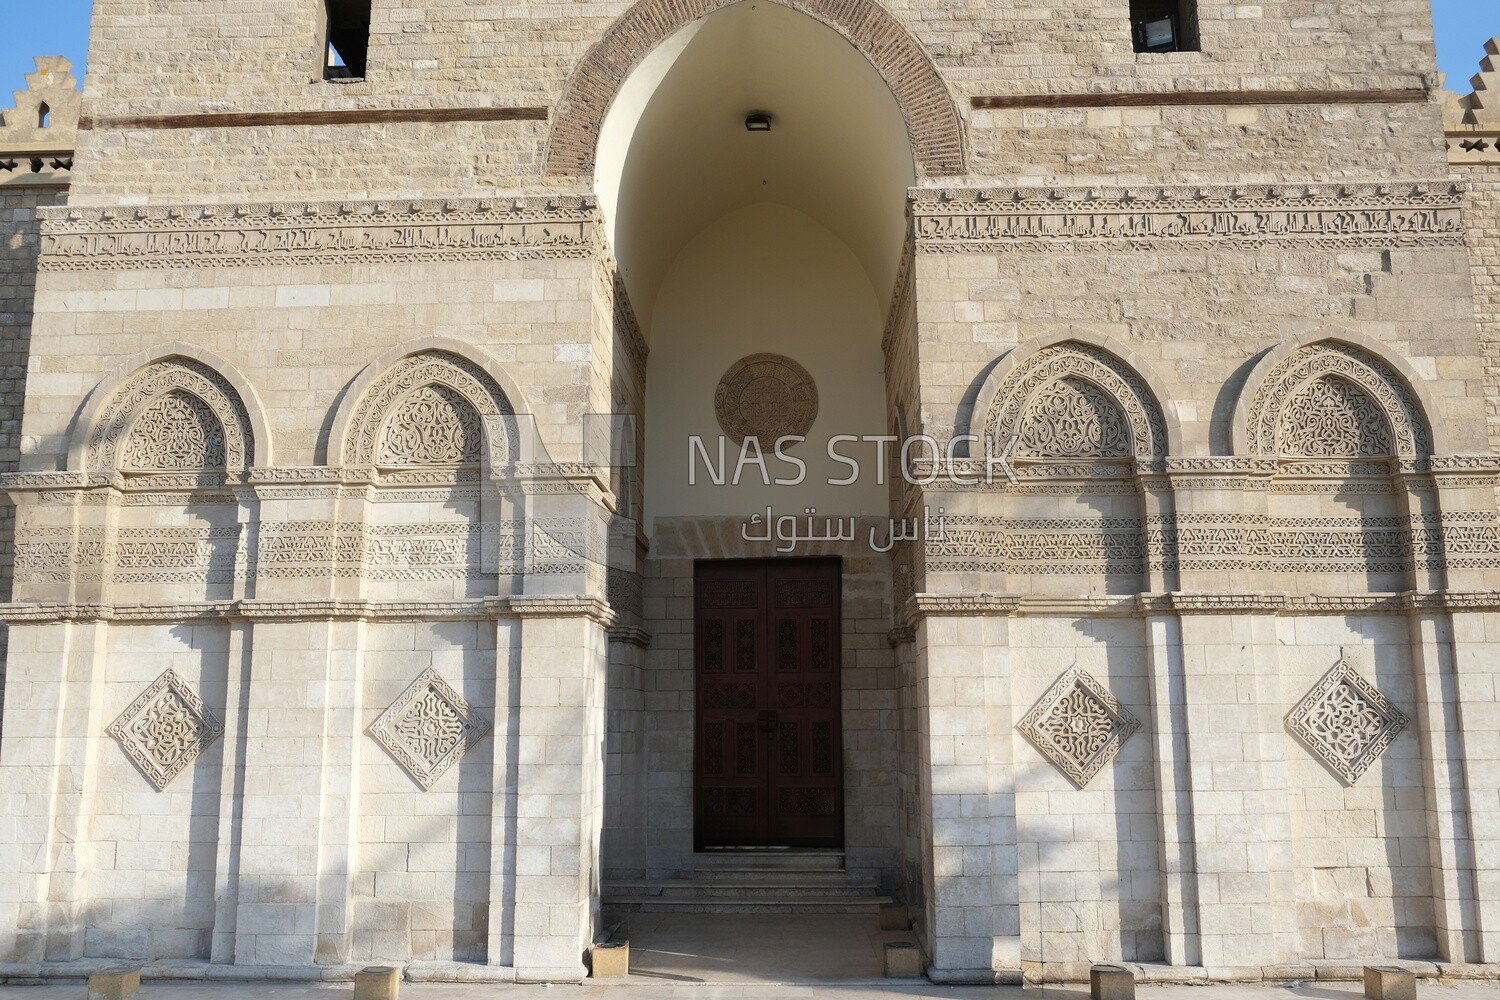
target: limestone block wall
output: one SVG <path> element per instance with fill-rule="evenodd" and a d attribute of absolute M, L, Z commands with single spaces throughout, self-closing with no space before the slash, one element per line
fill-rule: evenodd
<path fill-rule="evenodd" d="M 160 793 L 104 731 L 166 669 L 172 669 L 214 706 L 225 704 L 231 674 L 229 630 L 222 625 L 139 626 L 111 628 L 100 664 L 98 717 L 102 725 L 90 726 L 88 756 L 98 763 L 85 778 L 88 783 L 86 840 L 74 847 L 85 860 L 85 890 L 79 899 L 86 924 L 82 953 L 99 958 L 206 959 L 209 955 L 215 914 L 223 799 L 226 746 L 220 741 L 199 757 L 182 779 Z M 28 668 L 21 684 L 36 684 L 39 680 Z"/>
<path fill-rule="evenodd" d="M 231 832 L 233 788 L 222 781 L 227 765 L 232 771 L 234 744 L 217 741 L 179 773 L 168 791 L 160 792 L 141 767 L 151 756 L 124 754 L 114 732 L 130 742 L 133 705 L 169 670 L 186 686 L 203 694 L 222 726 L 226 698 L 240 678 L 229 630 L 220 624 L 117 627 L 16 626 L 13 631 L 14 667 L 7 681 L 12 694 L 6 707 L 6 763 L 11 774 L 26 774 L 25 780 L 8 782 L 5 791 L 22 840 L 7 839 L 6 922 L 34 954 L 56 960 L 77 958 L 208 959 L 215 926 L 219 880 L 223 873 L 222 836 Z M 53 762 L 65 758 L 69 793 L 38 814 L 32 801 L 55 795 Z M 58 735 L 59 709 L 77 724 L 69 736 Z M 44 940 L 47 926 L 72 929 Z M 58 677 L 59 663 L 67 663 L 68 677 Z"/>
<path fill-rule="evenodd" d="M 522 241 L 540 218 L 522 211 L 468 205 L 466 217 L 426 202 L 381 215 L 367 205 L 353 220 L 331 205 L 320 217 L 301 213 L 293 223 L 273 223 L 267 246 L 249 223 L 225 226 L 216 213 L 193 212 L 191 221 L 161 211 L 146 219 L 125 221 L 94 214 L 84 221 L 55 220 L 51 262 L 43 267 L 27 434 L 36 440 L 26 468 L 56 468 L 65 449 L 69 421 L 82 399 L 118 360 L 175 340 L 205 348 L 242 370 L 263 402 L 279 465 L 304 466 L 323 462 L 335 407 L 345 387 L 383 352 L 427 338 L 447 338 L 481 348 L 523 385 L 530 412 L 557 460 L 577 459 L 589 397 L 579 389 L 594 382 L 592 305 L 595 272 L 587 251 L 594 221 L 587 209 L 559 208 L 554 249 L 516 259 L 470 252 L 475 240 Z M 399 245 L 413 224 L 412 237 L 437 241 L 395 254 L 405 261 L 376 261 L 360 245 Z M 109 252 L 116 238 L 135 248 L 124 255 Z M 256 208 L 263 222 L 287 217 Z"/>
<path fill-rule="evenodd" d="M 0 252 L 0 471 L 15 471 L 19 465 L 21 420 L 24 402 L 37 261 L 40 244 L 37 208 L 57 205 L 66 200 L 65 188 L 27 188 L 0 188 L 0 224 L 9 235 Z M 14 507 L 0 504 L 0 593 L 9 598 L 14 548 Z M 4 699 L 5 630 L 0 630 L 0 710 Z"/>
<path fill-rule="evenodd" d="M 1500 232 L 1500 162 L 1492 165 L 1463 166 L 1455 168 L 1468 184 L 1465 202 L 1465 222 L 1475 306 L 1479 327 L 1482 356 L 1484 360 L 1484 383 L 1487 412 L 1488 443 L 1491 449 L 1500 449 L 1500 248 L 1495 235 Z"/>
<path fill-rule="evenodd" d="M 989 244 L 939 236 L 917 260 L 919 334 L 924 348 L 921 371 L 922 425 L 941 436 L 968 423 L 976 375 L 1013 345 L 1075 330 L 1117 339 L 1169 380 L 1186 447 L 1193 454 L 1227 454 L 1236 395 L 1255 357 L 1270 346 L 1301 334 L 1352 331 L 1372 338 L 1408 361 L 1431 388 L 1439 409 L 1430 416 L 1454 454 L 1488 451 L 1483 385 L 1471 359 L 1478 351 L 1466 255 L 1457 231 L 1457 197 L 1442 197 L 1453 216 L 1443 236 L 1412 248 L 1389 245 L 1386 238 L 1338 238 L 1262 247 L 1206 240 L 1192 250 L 1172 248 L 1171 239 L 1143 239 L 1136 244 L 1151 253 L 1121 252 L 1127 241 L 1061 239 L 1047 244 L 1030 241 L 1023 231 Z M 993 253 L 955 252 L 967 246 Z"/>
<path fill-rule="evenodd" d="M 352 961 L 386 958 L 487 963 L 490 933 L 492 850 L 496 839 L 494 794 L 514 780 L 503 772 L 508 755 L 493 737 L 480 742 L 452 768 L 456 774 L 430 789 L 421 789 L 386 750 L 370 741 L 360 742 L 358 768 L 358 832 L 352 890 Z M 472 709 L 494 723 L 502 747 L 510 707 L 496 705 L 497 677 L 513 651 L 496 651 L 494 626 L 478 622 L 372 623 L 366 626 L 363 651 L 362 717 L 367 729 L 422 671 L 432 668 L 456 687 Z M 505 950 L 495 964 L 507 964 L 513 953 L 512 929 L 495 928 Z M 507 839 L 498 842 L 503 870 Z"/>
<path fill-rule="evenodd" d="M 1024 739 L 1015 735 L 1015 779 L 1023 962 L 1050 966 L 1049 975 L 1076 978 L 1082 964 L 1103 960 L 1152 962 L 1164 960 L 1162 851 L 1151 723 L 1148 656 L 1144 621 L 1029 617 L 1016 623 L 1012 657 L 1014 713 L 1017 720 L 1045 695 L 1063 671 L 1077 664 L 1106 687 L 1142 725 L 1121 749 L 1110 769 L 1081 790 Z"/>
<path fill-rule="evenodd" d="M 323 82 L 320 6 L 312 0 L 281 0 L 248 13 L 209 17 L 194 0 L 142 6 L 138 0 L 107 0 L 95 9 L 88 112 L 102 126 L 83 134 L 76 198 L 97 205 L 128 196 L 163 203 L 184 199 L 457 196 L 549 183 L 568 175 L 551 151 L 589 156 L 568 121 L 601 117 L 624 73 L 671 32 L 719 3 L 672 4 L 665 0 L 586 11 L 428 3 L 374 10 L 367 74 L 361 82 Z M 852 39 L 903 92 L 913 135 L 960 126 L 967 131 L 968 163 L 953 149 L 933 159 L 927 172 L 939 176 L 1112 178 L 1134 183 L 1165 179 L 1218 180 L 1394 178 L 1433 173 L 1442 163 L 1435 104 L 1344 104 L 1346 91 L 1423 91 L 1434 73 L 1430 24 L 1424 9 L 1387 3 L 1369 10 L 1307 13 L 1291 2 L 1200 8 L 1202 52 L 1139 56 L 1131 48 L 1127 4 L 977 4 L 959 8 L 924 0 L 853 11 L 823 0 L 799 0 L 791 5 L 834 25 Z M 1281 90 L 1331 92 L 1325 107 L 1099 109 L 970 111 L 973 97 L 1083 94 L 1103 80 L 1102 92 Z M 525 106 L 543 120 L 321 124 L 296 118 L 305 113 L 482 109 Z M 210 114 L 249 108 L 285 124 L 124 129 L 107 125 L 131 116 Z M 162 38 L 175 39 L 170 51 L 156 51 Z"/>
<path fill-rule="evenodd" d="M 1343 784 L 1289 736 L 1286 750 L 1288 789 L 1292 818 L 1293 877 L 1300 888 L 1297 909 L 1301 953 L 1311 958 L 1350 958 L 1363 954 L 1436 954 L 1432 875 L 1433 855 L 1428 843 L 1423 752 L 1419 729 L 1408 723 L 1366 777 L 1352 787 Z M 1364 668 L 1382 692 L 1408 719 L 1415 718 L 1419 702 L 1408 625 L 1398 618 L 1351 616 L 1343 620 L 1315 617 L 1281 619 L 1277 623 L 1283 703 L 1294 706 L 1340 657 Z"/>

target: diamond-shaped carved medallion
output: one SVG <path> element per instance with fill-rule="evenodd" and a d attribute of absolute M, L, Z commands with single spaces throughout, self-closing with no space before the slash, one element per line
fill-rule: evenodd
<path fill-rule="evenodd" d="M 1341 658 L 1297 704 L 1288 715 L 1286 721 L 1289 731 L 1336 775 L 1352 786 L 1385 751 L 1409 721 L 1378 689 Z"/>
<path fill-rule="evenodd" d="M 159 792 L 163 790 L 223 733 L 223 725 L 205 706 L 198 694 L 175 670 L 168 669 L 125 709 L 106 730 Z"/>
<path fill-rule="evenodd" d="M 1057 680 L 1022 719 L 1017 728 L 1040 752 L 1078 787 L 1083 788 L 1114 758 L 1123 744 L 1139 728 L 1140 722 L 1088 673 L 1075 664 Z"/>
<path fill-rule="evenodd" d="M 460 759 L 489 732 L 490 723 L 475 712 L 457 691 L 435 671 L 429 668 L 423 672 L 371 726 L 369 733 L 424 790 L 428 790 Z"/>

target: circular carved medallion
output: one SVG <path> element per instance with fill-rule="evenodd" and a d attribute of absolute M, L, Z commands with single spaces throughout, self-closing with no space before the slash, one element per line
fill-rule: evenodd
<path fill-rule="evenodd" d="M 817 388 L 810 374 L 797 362 L 779 354 L 763 353 L 748 356 L 733 364 L 719 381 L 715 397 L 715 410 L 718 421 L 725 434 L 738 443 L 749 437 L 756 437 L 764 448 L 770 448 L 778 437 L 806 434 L 814 422 L 818 409 Z"/>

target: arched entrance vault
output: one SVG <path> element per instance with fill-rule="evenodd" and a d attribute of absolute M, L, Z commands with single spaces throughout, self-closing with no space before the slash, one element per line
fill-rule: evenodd
<path fill-rule="evenodd" d="M 773 0 L 814 18 L 839 33 L 871 62 L 885 80 L 900 107 L 918 171 L 926 178 L 957 176 L 965 172 L 966 155 L 960 114 L 945 81 L 920 42 L 887 10 L 874 0 Z M 641 0 L 617 19 L 574 69 L 557 104 L 544 160 L 546 174 L 553 176 L 589 177 L 594 171 L 597 140 L 605 118 L 622 84 L 641 61 L 675 32 L 698 19 L 730 5 L 738 0 Z"/>
<path fill-rule="evenodd" d="M 612 642 L 614 701 L 632 708 L 609 712 L 621 748 L 609 762 L 602 857 L 608 903 L 643 873 L 695 874 L 717 849 L 830 851 L 861 884 L 894 887 L 903 870 L 886 716 L 852 707 L 894 698 L 895 654 L 886 642 L 870 650 L 869 637 L 890 630 L 891 557 L 865 541 L 878 520 L 889 525 L 891 487 L 874 470 L 891 412 L 882 341 L 909 227 L 907 197 L 921 170 L 958 161 L 957 116 L 931 65 L 889 15 L 863 0 L 695 0 L 674 5 L 647 0 L 627 13 L 577 71 L 553 136 L 552 163 L 592 178 L 622 287 L 650 345 L 643 395 L 641 618 L 644 633 L 679 637 L 642 648 Z M 789 548 L 752 537 L 751 524 L 769 508 L 860 525 Z M 941 162 L 918 107 L 924 79 L 930 106 L 947 114 L 950 159 Z M 860 468 L 856 475 L 829 453 L 835 436 Z M 752 438 L 766 463 L 739 462 Z"/>

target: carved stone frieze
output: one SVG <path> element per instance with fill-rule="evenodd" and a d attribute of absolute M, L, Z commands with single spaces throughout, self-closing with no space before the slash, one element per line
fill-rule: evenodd
<path fill-rule="evenodd" d="M 1368 248 L 1416 245 L 1462 247 L 1461 190 L 1449 182 L 1426 185 L 1300 185 L 1281 187 L 1022 188 L 925 192 L 912 208 L 918 250 L 925 253 L 999 252 L 1177 246 L 1192 249 L 1218 246 Z"/>
<path fill-rule="evenodd" d="M 1377 688 L 1358 673 L 1345 659 L 1341 658 L 1297 704 L 1286 717 L 1288 731 L 1336 775 L 1352 786 L 1386 750 L 1407 724 L 1407 719 Z"/>
<path fill-rule="evenodd" d="M 87 210 L 73 207 L 44 212 L 40 270 L 103 270 L 336 263 L 370 264 L 431 260 L 570 258 L 587 259 L 602 254 L 597 211 L 591 199 L 574 197 L 549 199 L 290 204 Z"/>
<path fill-rule="evenodd" d="M 195 690 L 175 670 L 169 669 L 143 691 L 110 725 L 107 731 L 158 791 L 162 791 L 211 744 L 223 733 L 223 724 L 205 705 Z"/>
<path fill-rule="evenodd" d="M 490 723 L 470 707 L 466 700 L 437 672 L 428 668 L 371 725 L 369 733 L 424 790 L 430 790 L 438 780 L 490 731 Z"/>
<path fill-rule="evenodd" d="M 1139 720 L 1120 704 L 1110 692 L 1081 667 L 1076 664 L 1061 675 L 1015 727 L 1050 762 L 1081 790 L 1113 760 L 1123 745 L 1140 726 Z"/>

